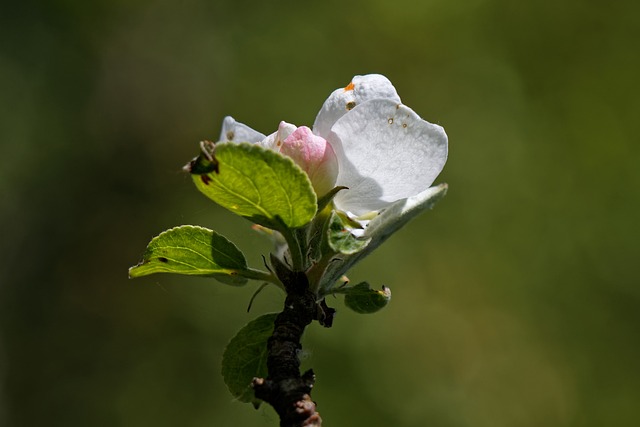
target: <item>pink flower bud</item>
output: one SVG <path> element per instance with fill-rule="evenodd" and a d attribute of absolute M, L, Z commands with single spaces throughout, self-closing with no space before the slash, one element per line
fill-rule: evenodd
<path fill-rule="evenodd" d="M 334 151 L 330 144 L 323 138 L 314 134 L 309 127 L 303 126 L 299 127 L 284 139 L 283 143 L 280 148 L 281 153 L 293 159 L 296 164 L 304 171 L 305 171 L 310 179 L 316 194 L 320 197 L 329 192 L 335 185 L 338 173 L 338 162 Z"/>

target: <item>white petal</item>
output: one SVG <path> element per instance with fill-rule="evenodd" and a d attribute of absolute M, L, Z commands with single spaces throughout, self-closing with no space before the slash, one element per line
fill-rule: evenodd
<path fill-rule="evenodd" d="M 401 103 L 400 99 L 395 89 L 389 80 L 384 76 L 377 74 L 370 74 L 362 76 L 355 76 L 347 87 L 335 90 L 324 103 L 316 118 L 313 128 L 314 133 L 325 138 L 329 133 L 330 129 L 337 120 L 356 106 L 369 100 L 376 99 L 389 99 L 396 103 Z"/>
<path fill-rule="evenodd" d="M 222 142 L 249 142 L 254 143 L 262 141 L 266 136 L 261 133 L 256 131 L 244 124 L 238 122 L 230 116 L 226 116 L 223 121 L 222 129 L 219 141 Z"/>
<path fill-rule="evenodd" d="M 280 151 L 282 145 L 284 140 L 292 133 L 298 128 L 294 125 L 283 121 L 281 121 L 277 131 L 267 136 L 261 141 L 259 143 L 262 147 L 276 151 Z"/>
<path fill-rule="evenodd" d="M 337 208 L 360 215 L 370 211 L 380 210 L 395 201 L 413 196 L 429 188 L 446 163 L 448 148 L 447 136 L 443 128 L 423 120 L 410 108 L 389 100 L 372 100 L 361 104 L 339 119 L 333 126 L 327 139 L 332 145 L 337 155 L 340 169 L 336 185 L 349 187 L 336 195 L 335 202 Z"/>

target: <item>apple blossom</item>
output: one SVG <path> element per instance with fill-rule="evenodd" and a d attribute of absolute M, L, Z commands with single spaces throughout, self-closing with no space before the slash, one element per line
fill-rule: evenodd
<path fill-rule="evenodd" d="M 338 164 L 336 156 L 332 147 L 324 138 L 313 134 L 310 128 L 304 126 L 299 127 L 288 136 L 284 140 L 280 148 L 281 153 L 290 157 L 307 173 L 317 195 L 322 196 L 326 194 L 334 188 L 338 172 Z"/>
<path fill-rule="evenodd" d="M 220 141 L 237 142 L 244 142 L 257 143 L 262 141 L 265 139 L 265 135 L 252 129 L 248 126 L 238 122 L 230 116 L 224 117 L 221 134 L 219 139 Z"/>
<path fill-rule="evenodd" d="M 294 125 L 283 121 L 281 121 L 278 127 L 277 131 L 264 138 L 260 141 L 258 141 L 258 144 L 268 149 L 274 150 L 279 152 L 285 139 L 298 128 Z"/>
<path fill-rule="evenodd" d="M 224 120 L 220 140 L 231 142 L 251 142 L 281 153 L 291 158 L 308 176 L 317 195 L 321 197 L 334 188 L 338 171 L 338 164 L 334 151 L 324 138 L 314 135 L 310 128 L 305 126 L 299 127 L 283 121 L 280 123 L 277 131 L 266 137 L 262 134 L 235 120 L 228 115 Z"/>
<path fill-rule="evenodd" d="M 230 392 L 237 400 L 258 406 L 262 401 L 271 404 L 280 417 L 282 426 L 321 425 L 321 420 L 310 395 L 315 379 L 312 369 L 301 374 L 298 354 L 304 329 L 314 321 L 331 328 L 336 310 L 327 305 L 326 296 L 344 295 L 345 306 L 359 313 L 372 313 L 387 305 L 392 295 L 388 286 L 377 291 L 366 282 L 350 285 L 344 274 L 413 218 L 434 206 L 447 192 L 447 184 L 431 186 L 447 160 L 448 140 L 443 129 L 420 118 L 414 111 L 402 104 L 396 90 L 386 77 L 374 74 L 355 77 L 346 87 L 335 90 L 322 105 L 312 128 L 280 122 L 276 131 L 267 136 L 229 117 L 224 118 L 219 146 L 207 140 L 200 143 L 200 153 L 185 166 L 198 190 L 222 207 L 254 223 L 255 229 L 271 237 L 275 246 L 268 259 L 262 257 L 267 271 L 251 268 L 241 250 L 232 242 L 214 230 L 186 225 L 167 230 L 151 240 L 140 263 L 129 270 L 130 278 L 159 273 L 171 273 L 209 277 L 231 286 L 242 286 L 250 279 L 262 282 L 249 303 L 268 283 L 277 286 L 286 293 L 282 313 L 262 315 L 241 329 L 224 351 L 221 372 Z"/>
<path fill-rule="evenodd" d="M 337 209 L 359 216 L 384 209 L 396 201 L 415 196 L 430 187 L 446 163 L 448 152 L 448 138 L 443 128 L 422 119 L 410 108 L 402 104 L 394 87 L 386 77 L 376 74 L 355 76 L 346 87 L 335 90 L 324 103 L 315 120 L 312 133 L 282 122 L 277 132 L 267 137 L 230 117 L 224 119 L 220 141 L 241 141 L 254 142 L 292 157 L 301 168 L 310 175 L 311 180 L 323 184 L 313 184 L 317 192 L 326 192 L 335 170 L 332 158 L 334 152 L 338 164 L 336 185 L 349 188 L 338 193 L 333 201 Z M 287 139 L 296 132 L 296 136 L 287 146 Z M 326 159 L 320 153 L 330 153 Z M 330 145 L 323 149 L 323 141 Z"/>

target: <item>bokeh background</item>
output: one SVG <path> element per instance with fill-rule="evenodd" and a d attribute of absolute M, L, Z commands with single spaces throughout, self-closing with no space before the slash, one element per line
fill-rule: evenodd
<path fill-rule="evenodd" d="M 328 426 L 489 427 L 640 425 L 640 283 L 638 270 L 640 231 L 640 152 L 638 134 L 640 87 L 640 3 L 631 1 L 379 0 L 298 2 L 125 0 L 4 2 L 0 14 L 0 426 L 43 426 L 276 426 L 273 410 L 232 401 L 218 371 L 224 345 L 242 325 L 263 312 L 279 310 L 283 297 L 276 289 L 263 292 L 248 315 L 245 310 L 257 283 L 238 289 L 203 279 L 162 275 L 128 281 L 127 268 L 138 261 L 151 236 L 179 224 L 195 224 L 217 229 L 243 247 L 252 265 L 259 266 L 270 247 L 250 230 L 249 224 L 214 205 L 197 192 L 180 167 L 198 153 L 198 140 L 217 138 L 222 117 L 229 114 L 267 134 L 282 120 L 310 125 L 325 98 L 335 88 L 347 85 L 354 74 L 382 73 L 391 78 L 405 103 L 429 120 L 445 126 L 450 138 L 450 160 L 437 182 L 449 182 L 450 194 L 432 211 L 415 220 L 349 274 L 350 278 L 392 287 L 394 298 L 388 309 L 368 317 L 347 312 L 340 300 L 328 301 L 340 311 L 333 328 L 310 327 L 305 339 L 305 365 L 313 367 L 319 379 L 313 395 Z"/>

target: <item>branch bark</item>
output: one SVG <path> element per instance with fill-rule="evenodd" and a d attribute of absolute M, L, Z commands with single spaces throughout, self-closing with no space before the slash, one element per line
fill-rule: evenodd
<path fill-rule="evenodd" d="M 305 328 L 315 319 L 319 319 L 319 306 L 314 293 L 310 291 L 307 276 L 302 272 L 292 272 L 272 256 L 272 263 L 287 292 L 283 311 L 276 317 L 273 334 L 268 341 L 268 356 L 267 360 L 268 378 L 255 378 L 252 383 L 256 397 L 272 405 L 280 417 L 280 427 L 320 427 L 322 422 L 315 403 L 310 396 L 316 377 L 311 369 L 301 375 L 298 354 L 301 349 L 301 339 Z"/>

